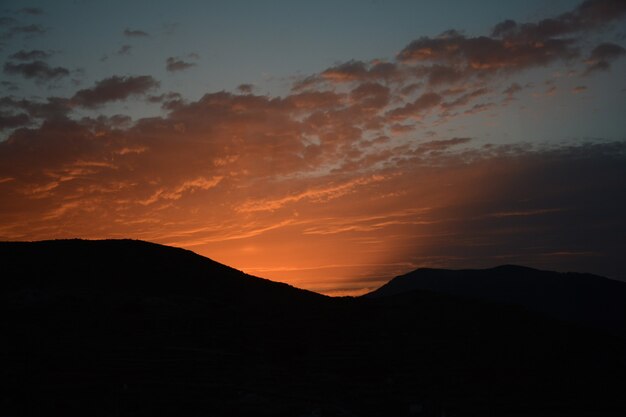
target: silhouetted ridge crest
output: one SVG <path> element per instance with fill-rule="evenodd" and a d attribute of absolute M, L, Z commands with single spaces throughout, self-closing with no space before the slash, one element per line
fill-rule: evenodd
<path fill-rule="evenodd" d="M 455 270 L 421 268 L 407 274 L 395 278 L 375 291 L 364 296 L 370 298 L 383 297 L 421 290 L 488 301 L 522 306 L 530 310 L 542 313 L 554 318 L 570 321 L 607 330 L 626 337 L 626 283 L 594 275 L 568 272 L 564 273 L 545 271 L 517 265 L 503 265 L 489 269 L 477 269 Z"/>
<path fill-rule="evenodd" d="M 72 239 L 34 242 L 0 242 L 0 248 L 7 279 L 2 281 L 2 286 L 18 286 L 35 285 L 39 288 L 56 288 L 134 292 L 138 294 L 171 294 L 209 296 L 215 292 L 258 292 L 255 296 L 262 297 L 265 291 L 291 292 L 310 297 L 323 297 L 318 294 L 294 288 L 290 285 L 252 276 L 185 249 L 171 247 L 143 241 L 126 239 L 114 240 L 91 240 Z"/>
<path fill-rule="evenodd" d="M 386 296 L 332 298 L 251 276 L 183 249 L 130 240 L 83 241 L 66 240 L 25 243 L 0 243 L 0 393 L 0 414 L 18 416 L 141 416 L 145 417 L 240 416 L 416 416 L 421 417 L 496 415 L 576 417 L 621 416 L 626 414 L 624 341 L 599 330 L 559 321 L 513 306 L 429 291 L 409 290 Z M 459 271 L 423 270 L 417 275 L 454 278 Z M 490 273 L 506 277 L 526 276 L 497 268 Z M 403 279 L 390 281 L 394 287 Z"/>

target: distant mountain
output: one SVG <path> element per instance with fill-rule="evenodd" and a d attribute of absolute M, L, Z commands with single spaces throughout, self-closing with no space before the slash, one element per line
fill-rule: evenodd
<path fill-rule="evenodd" d="M 626 411 L 626 369 L 624 340 L 605 332 L 559 321 L 513 306 L 424 291 L 403 291 L 385 296 L 331 298 L 248 275 L 185 250 L 138 241 L 67 241 L 0 244 L 0 416 L 424 416 L 623 416 Z"/>
<path fill-rule="evenodd" d="M 410 273 L 397 277 L 373 292 L 365 295 L 372 298 L 388 296 L 418 290 L 425 290 L 449 295 L 467 297 L 475 299 L 522 306 L 532 311 L 542 313 L 557 319 L 570 321 L 610 331 L 621 336 L 626 336 L 626 282 L 617 281 L 590 274 L 550 272 L 510 264 L 490 269 L 470 270 L 419 269 Z"/>

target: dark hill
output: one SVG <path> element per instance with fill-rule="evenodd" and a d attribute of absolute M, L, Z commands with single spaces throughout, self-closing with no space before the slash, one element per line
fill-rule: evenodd
<path fill-rule="evenodd" d="M 626 412 L 624 346 L 620 339 L 602 332 L 543 317 L 515 307 L 417 290 L 378 298 L 332 298 L 250 276 L 184 250 L 136 241 L 70 241 L 0 244 L 0 335 L 0 416 L 439 416 L 444 413 L 449 416 L 621 416 Z"/>
<path fill-rule="evenodd" d="M 552 272 L 511 265 L 506 265 L 490 269 L 469 270 L 420 269 L 395 278 L 380 288 L 365 297 L 381 297 L 419 290 L 425 290 L 445 294 L 502 303 L 520 305 L 530 310 L 545 314 L 556 319 L 572 321 L 583 325 L 600 328 L 621 336 L 626 336 L 626 283 L 589 274 Z"/>
<path fill-rule="evenodd" d="M 92 292 L 110 292 L 151 296 L 175 296 L 200 298 L 204 300 L 216 298 L 242 297 L 254 302 L 266 299 L 319 299 L 324 297 L 313 292 L 297 289 L 285 284 L 251 276 L 187 250 L 134 240 L 112 240 L 92 241 L 75 239 L 37 242 L 0 242 L 0 251 L 5 274 L 0 286 L 3 291 L 61 291 L 66 290 Z"/>

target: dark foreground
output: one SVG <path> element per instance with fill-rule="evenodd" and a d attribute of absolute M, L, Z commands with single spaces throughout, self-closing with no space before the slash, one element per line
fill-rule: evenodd
<path fill-rule="evenodd" d="M 626 416 L 626 348 L 619 332 L 579 320 L 567 320 L 527 307 L 408 288 L 357 298 L 331 298 L 247 275 L 187 251 L 136 241 L 72 241 L 0 244 L 0 304 L 0 416 L 414 416 Z"/>

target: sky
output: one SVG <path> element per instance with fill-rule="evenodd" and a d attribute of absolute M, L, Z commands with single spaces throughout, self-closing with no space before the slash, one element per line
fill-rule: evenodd
<path fill-rule="evenodd" d="M 242 271 L 330 295 L 357 295 L 375 289 L 393 277 L 421 267 L 482 268 L 511 263 L 550 270 L 588 272 L 626 281 L 626 222 L 626 0 L 439 1 L 111 1 L 3 1 L 0 10 L 0 240 L 135 238 L 186 248 Z"/>

